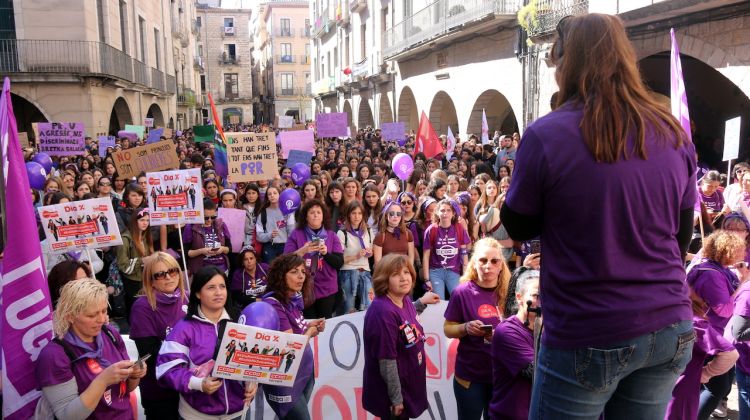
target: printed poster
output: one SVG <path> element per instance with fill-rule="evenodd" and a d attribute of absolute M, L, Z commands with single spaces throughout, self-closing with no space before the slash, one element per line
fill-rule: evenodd
<path fill-rule="evenodd" d="M 182 224 L 204 224 L 203 196 L 200 169 L 196 169 L 153 172 L 147 173 L 147 191 L 148 207 L 151 212 L 151 226 Z"/>
<path fill-rule="evenodd" d="M 303 353 L 308 340 L 308 336 L 279 332 L 230 322 L 226 324 L 212 373 L 213 377 L 244 381 L 252 380 L 260 383 L 283 386 L 292 386 L 301 362 Z"/>
<path fill-rule="evenodd" d="M 78 122 L 76 123 L 37 123 L 39 135 L 38 139 L 39 151 L 47 154 L 51 156 L 70 156 L 83 155 L 85 148 L 85 132 L 83 123 Z"/>
<path fill-rule="evenodd" d="M 57 254 L 76 251 L 122 245 L 122 241 L 112 206 L 111 198 L 96 198 L 87 200 L 40 207 L 38 210 L 42 224 L 52 252 Z"/>

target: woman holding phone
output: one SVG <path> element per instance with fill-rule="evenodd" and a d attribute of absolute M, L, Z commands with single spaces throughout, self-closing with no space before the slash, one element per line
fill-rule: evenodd
<path fill-rule="evenodd" d="M 221 269 L 227 274 L 229 267 L 229 261 L 227 255 L 230 251 L 230 236 L 228 228 L 217 215 L 217 206 L 211 199 L 204 199 L 204 223 L 184 226 L 183 239 L 187 247 L 188 266 L 190 273 L 195 274 L 202 266 L 212 265 Z"/>
<path fill-rule="evenodd" d="M 504 260 L 500 243 L 491 238 L 484 238 L 476 243 L 474 253 L 461 279 L 461 283 L 453 290 L 445 313 L 444 332 L 447 337 L 460 339 L 456 355 L 456 369 L 453 383 L 454 393 L 457 404 L 458 418 L 471 420 L 489 417 L 489 403 L 492 396 L 492 371 L 486 367 L 492 365 L 491 347 L 493 329 L 500 323 L 502 315 L 505 311 L 505 304 L 510 276 L 510 271 Z"/>

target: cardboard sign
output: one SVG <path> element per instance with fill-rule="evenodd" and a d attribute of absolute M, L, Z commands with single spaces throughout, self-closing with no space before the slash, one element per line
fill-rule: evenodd
<path fill-rule="evenodd" d="M 333 137 L 348 136 L 348 115 L 345 111 L 340 113 L 327 113 L 317 114 L 316 119 L 316 124 L 318 137 Z"/>
<path fill-rule="evenodd" d="M 312 130 L 306 130 L 302 131 L 285 131 L 279 133 L 279 142 L 282 146 L 282 158 L 287 159 L 290 151 L 293 150 L 299 150 L 313 153 L 315 152 L 314 133 Z"/>
<path fill-rule="evenodd" d="M 154 143 L 160 141 L 160 137 L 162 136 L 164 132 L 164 128 L 157 128 L 159 129 L 150 130 L 147 137 L 146 144 L 149 144 Z"/>
<path fill-rule="evenodd" d="M 39 144 L 39 133 L 38 124 L 40 123 L 33 122 L 35 123 L 31 123 L 33 134 L 34 132 L 34 138 L 36 143 Z"/>
<path fill-rule="evenodd" d="M 200 169 L 153 172 L 147 173 L 147 191 L 148 207 L 151 211 L 151 225 L 156 226 L 178 224 L 200 224 L 204 223 L 203 195 Z"/>
<path fill-rule="evenodd" d="M 40 207 L 38 213 L 52 252 L 57 254 L 76 251 L 122 245 L 122 241 L 112 206 L 111 198 L 97 198 L 93 199 Z"/>
<path fill-rule="evenodd" d="M 288 154 L 287 162 L 286 167 L 290 168 L 297 163 L 302 163 L 309 166 L 313 155 L 313 153 L 311 152 L 296 150 L 290 150 Z"/>
<path fill-rule="evenodd" d="M 166 140 L 120 151 L 113 153 L 113 156 L 118 174 L 121 178 L 129 178 L 134 177 L 143 172 L 152 172 L 178 168 L 180 164 L 176 151 L 176 145 L 170 140 Z"/>
<path fill-rule="evenodd" d="M 230 115 L 229 120 L 230 120 L 230 124 L 239 124 L 240 122 L 240 116 L 238 115 Z"/>
<path fill-rule="evenodd" d="M 232 252 L 239 253 L 242 249 L 245 234 L 245 228 L 247 211 L 239 209 L 219 207 L 217 212 L 218 216 L 224 223 L 227 226 L 230 236 Z"/>
<path fill-rule="evenodd" d="M 114 148 L 116 143 L 116 136 L 98 136 L 98 153 L 100 157 L 105 157 L 107 152 L 107 148 L 111 147 Z"/>
<path fill-rule="evenodd" d="M 272 179 L 278 170 L 278 159 L 274 133 L 246 133 L 225 133 L 228 144 L 227 148 L 228 160 L 228 180 L 233 183 Z"/>
<path fill-rule="evenodd" d="M 20 144 L 22 148 L 28 148 L 31 146 L 30 145 L 27 132 L 18 132 L 18 137 Z"/>
<path fill-rule="evenodd" d="M 386 141 L 403 141 L 405 137 L 406 129 L 405 123 L 401 122 L 395 122 L 391 123 L 385 123 L 381 124 L 381 138 Z"/>
<path fill-rule="evenodd" d="M 82 155 L 85 149 L 85 133 L 83 123 L 38 123 L 39 136 L 38 138 L 39 152 L 44 152 L 51 156 L 69 156 Z"/>
<path fill-rule="evenodd" d="M 306 130 L 307 128 L 308 127 L 304 124 L 295 124 L 287 131 L 295 131 Z"/>
<path fill-rule="evenodd" d="M 299 368 L 308 338 L 304 335 L 291 334 L 244 325 L 244 316 L 240 316 L 239 323 L 227 323 L 218 351 L 217 359 L 211 377 L 222 378 L 243 381 L 252 380 L 260 383 L 283 386 L 292 386 Z"/>
<path fill-rule="evenodd" d="M 291 116 L 279 116 L 278 119 L 278 123 L 277 127 L 280 128 L 290 128 L 293 126 L 294 122 L 294 118 Z"/>
<path fill-rule="evenodd" d="M 164 128 L 163 136 L 167 138 L 168 139 L 172 139 L 173 137 L 173 129 L 169 128 Z"/>
<path fill-rule="evenodd" d="M 737 159 L 739 151 L 740 141 L 741 117 L 737 117 L 726 121 L 724 142 L 723 161 Z"/>
<path fill-rule="evenodd" d="M 123 131 L 131 132 L 137 134 L 139 140 L 144 138 L 145 127 L 141 125 L 125 125 L 125 129 Z"/>

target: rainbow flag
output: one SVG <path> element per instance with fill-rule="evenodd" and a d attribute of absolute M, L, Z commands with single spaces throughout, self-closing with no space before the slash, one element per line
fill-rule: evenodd
<path fill-rule="evenodd" d="M 215 159 L 214 164 L 214 168 L 218 175 L 219 175 L 223 178 L 225 182 L 228 175 L 228 161 L 226 147 L 227 144 L 222 125 L 217 112 L 211 93 L 208 93 L 208 99 L 209 99 L 213 122 L 217 135 L 217 144 L 215 145 L 214 154 Z"/>

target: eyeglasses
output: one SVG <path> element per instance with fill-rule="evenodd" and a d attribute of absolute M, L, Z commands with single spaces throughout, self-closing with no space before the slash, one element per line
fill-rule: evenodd
<path fill-rule="evenodd" d="M 154 273 L 153 272 L 152 278 L 155 280 L 163 280 L 169 275 L 170 277 L 178 274 L 180 270 L 177 268 L 171 268 L 167 270 Z"/>
<path fill-rule="evenodd" d="M 99 186 L 109 186 L 113 185 L 109 182 L 105 182 L 103 183 L 99 183 Z"/>
<path fill-rule="evenodd" d="M 488 258 L 479 258 L 478 261 L 480 264 L 485 265 L 489 262 L 490 263 L 493 265 L 498 265 L 502 260 L 498 258 L 486 259 Z"/>
<path fill-rule="evenodd" d="M 204 219 L 207 220 L 213 220 L 217 219 L 218 216 L 214 215 L 215 216 L 204 216 Z"/>
<path fill-rule="evenodd" d="M 400 202 L 402 204 L 406 206 L 409 206 L 414 204 L 414 202 L 410 200 L 404 200 Z"/>
<path fill-rule="evenodd" d="M 402 215 L 402 213 L 400 212 L 391 211 L 386 214 L 390 217 L 401 217 Z"/>

